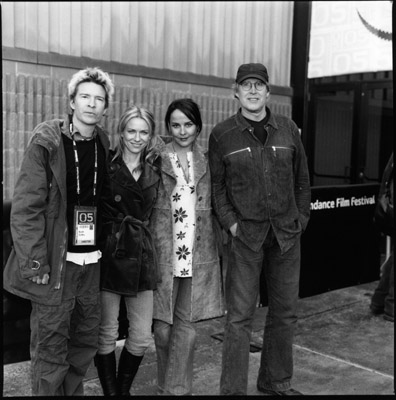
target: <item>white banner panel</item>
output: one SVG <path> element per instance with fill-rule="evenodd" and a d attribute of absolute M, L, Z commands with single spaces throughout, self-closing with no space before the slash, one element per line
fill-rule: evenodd
<path fill-rule="evenodd" d="M 366 72 L 372 72 L 392 70 L 392 1 L 312 1 L 312 10 L 308 78 L 312 78 Z"/>

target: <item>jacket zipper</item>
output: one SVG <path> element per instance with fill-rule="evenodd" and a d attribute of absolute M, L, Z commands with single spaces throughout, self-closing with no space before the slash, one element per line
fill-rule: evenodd
<path fill-rule="evenodd" d="M 250 157 L 252 157 L 251 150 L 251 149 L 252 148 L 248 147 L 243 149 L 237 150 L 226 155 L 227 156 L 229 156 L 240 152 L 245 151 L 247 150 L 249 153 Z"/>
<path fill-rule="evenodd" d="M 55 287 L 56 290 L 58 290 L 60 289 L 61 281 L 61 275 L 64 263 L 65 263 L 64 257 L 64 253 L 65 253 L 66 246 L 64 244 L 62 251 L 61 258 L 61 263 L 59 273 L 59 277 Z M 65 233 L 67 239 L 67 228 L 66 226 Z"/>
<path fill-rule="evenodd" d="M 275 158 L 276 156 L 276 150 L 279 149 L 291 150 L 291 148 L 283 146 L 271 146 L 273 150 Z"/>

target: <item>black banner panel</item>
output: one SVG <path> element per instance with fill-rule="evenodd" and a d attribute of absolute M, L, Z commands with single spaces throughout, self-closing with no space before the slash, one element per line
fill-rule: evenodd
<path fill-rule="evenodd" d="M 302 236 L 301 263 L 300 297 L 306 297 L 332 290 L 373 281 L 379 279 L 380 263 L 380 234 L 373 224 L 373 217 L 375 205 L 379 189 L 379 183 L 355 185 L 323 187 L 313 187 L 311 199 L 311 217 L 307 229 Z"/>
<path fill-rule="evenodd" d="M 301 239 L 301 253 L 300 296 L 302 298 L 311 296 L 329 291 L 373 281 L 379 279 L 381 253 L 380 255 L 381 234 L 375 227 L 373 223 L 373 217 L 375 205 L 379 189 L 379 183 L 372 184 L 312 187 L 311 198 L 311 216 L 308 226 Z M 268 306 L 264 273 L 262 274 L 260 288 L 260 306 Z"/>

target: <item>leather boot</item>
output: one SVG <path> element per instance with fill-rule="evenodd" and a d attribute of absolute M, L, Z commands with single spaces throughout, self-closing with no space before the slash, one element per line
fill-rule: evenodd
<path fill-rule="evenodd" d="M 125 396 L 130 396 L 129 392 L 133 381 L 142 360 L 144 356 L 135 356 L 129 353 L 124 346 L 121 353 L 119 361 L 118 368 L 117 385 L 118 395 Z"/>
<path fill-rule="evenodd" d="M 101 384 L 104 396 L 117 396 L 116 373 L 116 360 L 115 351 L 104 355 L 96 354 L 94 358 L 94 362 L 98 372 L 98 376 Z"/>

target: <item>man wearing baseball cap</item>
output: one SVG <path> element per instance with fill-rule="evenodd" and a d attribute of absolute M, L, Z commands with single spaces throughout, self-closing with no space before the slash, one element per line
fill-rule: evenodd
<path fill-rule="evenodd" d="M 225 292 L 227 312 L 224 336 L 220 395 L 247 395 L 250 340 L 253 319 L 260 287 L 260 275 L 264 273 L 268 296 L 268 313 L 266 318 L 260 367 L 257 380 L 257 390 L 272 395 L 300 395 L 301 393 L 291 388 L 293 369 L 293 346 L 294 331 L 297 320 L 297 305 L 299 289 L 300 261 L 300 238 L 308 223 L 310 212 L 310 185 L 306 156 L 296 124 L 288 117 L 271 112 L 267 104 L 269 96 L 269 78 L 267 68 L 259 63 L 250 63 L 239 66 L 234 87 L 234 95 L 241 106 L 237 113 L 214 127 L 209 139 L 209 163 L 211 171 L 213 207 L 222 226 L 228 234 L 228 261 L 226 272 Z"/>

